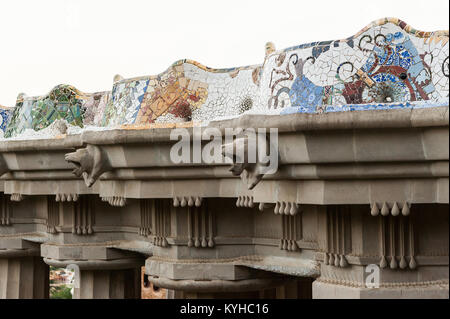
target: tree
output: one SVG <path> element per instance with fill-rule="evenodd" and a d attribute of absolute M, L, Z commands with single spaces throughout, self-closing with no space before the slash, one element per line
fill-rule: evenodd
<path fill-rule="evenodd" d="M 51 287 L 50 292 L 50 299 L 72 299 L 71 288 L 71 287 L 64 285 L 60 285 L 62 286 L 57 286 Z"/>

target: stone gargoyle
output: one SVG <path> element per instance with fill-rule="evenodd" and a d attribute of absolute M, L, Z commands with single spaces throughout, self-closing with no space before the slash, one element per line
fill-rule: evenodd
<path fill-rule="evenodd" d="M 270 152 L 273 156 L 265 157 L 265 161 L 263 161 L 257 149 L 260 146 L 261 142 L 266 143 L 265 148 L 270 144 L 264 138 L 263 140 L 259 139 L 255 136 L 242 136 L 236 138 L 233 142 L 222 145 L 222 154 L 225 158 L 229 158 L 233 163 L 230 170 L 234 176 L 240 176 L 242 180 L 247 186 L 249 190 L 253 189 L 261 180 L 265 174 L 270 173 L 272 168 L 270 166 L 275 163 L 278 167 L 278 151 L 276 154 L 272 154 L 272 147 Z M 272 158 L 274 155 L 277 158 Z"/>
<path fill-rule="evenodd" d="M 95 145 L 87 145 L 86 148 L 79 149 L 74 152 L 65 155 L 65 160 L 71 163 L 76 167 L 72 172 L 78 177 L 83 177 L 85 184 L 90 188 L 100 176 L 102 174 L 105 172 L 112 170 L 112 169 L 107 156 L 104 153 L 101 148 Z"/>

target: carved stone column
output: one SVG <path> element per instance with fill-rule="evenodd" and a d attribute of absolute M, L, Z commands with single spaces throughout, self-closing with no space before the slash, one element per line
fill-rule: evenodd
<path fill-rule="evenodd" d="M 49 297 L 49 267 L 43 261 L 39 253 L 39 247 L 31 243 L 16 239 L 9 238 L 9 240 L 1 239 L 0 260 L 0 299 L 43 299 Z"/>
<path fill-rule="evenodd" d="M 379 298 L 449 298 L 448 249 L 448 205 L 438 204 L 411 204 L 403 202 L 381 202 L 365 205 L 340 205 L 323 207 L 319 215 L 318 227 L 320 252 L 316 255 L 320 263 L 320 276 L 313 284 L 313 298 L 352 298 L 356 299 Z"/>

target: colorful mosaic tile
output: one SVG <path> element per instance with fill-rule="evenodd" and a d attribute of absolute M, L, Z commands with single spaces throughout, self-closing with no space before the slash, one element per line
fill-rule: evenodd
<path fill-rule="evenodd" d="M 28 97 L 24 95 L 19 96 L 12 116 L 5 133 L 5 137 L 10 137 L 21 133 L 26 129 L 40 130 L 45 128 L 58 119 L 64 119 L 70 124 L 83 127 L 83 122 L 82 107 L 83 101 L 87 99 L 87 96 L 71 86 L 67 85 L 57 85 L 48 95 L 40 97 Z"/>
<path fill-rule="evenodd" d="M 7 125 L 12 114 L 12 109 L 5 107 L 0 105 L 0 137 L 1 139 L 4 135 L 4 133 L 6 130 Z"/>
<path fill-rule="evenodd" d="M 103 126 L 103 119 L 107 106 L 111 100 L 111 92 L 96 92 L 98 93 L 93 93 L 88 96 L 87 99 L 83 100 L 81 109 L 83 116 L 83 124 L 93 126 Z"/>
<path fill-rule="evenodd" d="M 112 102 L 108 105 L 103 122 L 105 126 L 127 124 L 136 124 L 140 125 L 157 122 L 182 122 L 194 120 L 200 121 L 221 116 L 233 116 L 242 113 L 242 105 L 248 105 L 249 99 L 256 98 L 258 87 L 251 76 L 256 67 L 247 67 L 228 69 L 212 69 L 190 60 L 180 60 L 172 65 L 168 70 L 156 76 L 143 77 L 123 80 L 115 83 L 112 92 Z"/>
<path fill-rule="evenodd" d="M 190 60 L 179 60 L 165 72 L 157 76 L 126 80 L 121 81 L 119 85 L 130 85 L 135 81 L 148 81 L 143 98 L 127 95 L 133 102 L 129 101 L 128 105 L 132 104 L 130 120 L 112 121 L 117 124 L 134 124 L 141 125 L 155 122 L 168 123 L 193 120 L 198 121 L 207 121 L 223 117 L 237 116 L 250 108 L 262 113 L 277 109 L 281 112 L 283 108 L 297 107 L 297 112 L 316 113 L 327 112 L 349 104 L 368 104 L 367 108 L 361 107 L 357 109 L 372 109 L 372 105 L 398 103 L 415 107 L 421 105 L 407 102 L 422 101 L 439 102 L 448 100 L 448 31 L 422 32 L 415 30 L 399 19 L 388 18 L 376 21 L 363 29 L 354 36 L 343 40 L 317 42 L 298 46 L 279 51 L 271 44 L 263 65 L 226 69 L 212 69 Z M 115 100 L 111 107 L 120 110 L 111 112 L 113 117 L 123 112 L 123 106 Z M 200 101 L 195 102 L 189 98 L 192 86 L 196 89 L 194 96 Z"/>
<path fill-rule="evenodd" d="M 249 110 L 264 114 L 315 113 L 362 110 L 427 107 L 435 105 L 448 105 L 449 93 L 449 31 L 425 32 L 415 30 L 399 19 L 385 18 L 372 23 L 353 36 L 340 40 L 309 43 L 277 51 L 272 43 L 266 44 L 266 56 L 263 64 L 236 68 L 212 69 L 191 60 L 179 60 L 160 75 L 116 80 L 111 91 L 85 94 L 68 85 L 57 86 L 48 95 L 40 97 L 19 96 L 14 112 L 0 110 L 1 119 L 0 127 L 6 137 L 18 135 L 27 128 L 38 130 L 46 127 L 57 119 L 64 119 L 71 124 L 81 126 L 85 125 L 107 127 L 126 125 L 141 127 L 153 123 L 169 124 L 192 121 L 201 122 L 237 116 Z"/>
<path fill-rule="evenodd" d="M 402 103 L 416 101 L 448 101 L 448 55 L 448 31 L 441 31 L 433 33 L 416 31 L 398 19 L 383 19 L 373 23 L 352 37 L 342 40 L 314 43 L 299 46 L 272 53 L 266 58 L 264 70 L 261 81 L 261 90 L 268 92 L 269 98 L 266 105 L 261 108 L 297 107 L 298 112 L 316 113 L 327 112 L 330 106 L 354 104 L 367 104 L 372 106 L 378 103 Z"/>

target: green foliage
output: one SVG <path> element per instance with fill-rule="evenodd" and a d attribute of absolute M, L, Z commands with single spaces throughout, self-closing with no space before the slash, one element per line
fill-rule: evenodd
<path fill-rule="evenodd" d="M 55 286 L 50 288 L 50 299 L 72 299 L 71 288 L 71 287 L 64 285 L 60 285 L 62 286 Z"/>

